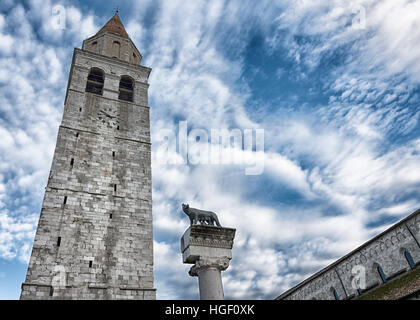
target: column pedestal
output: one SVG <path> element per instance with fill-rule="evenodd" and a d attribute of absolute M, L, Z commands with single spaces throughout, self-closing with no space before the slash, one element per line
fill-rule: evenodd
<path fill-rule="evenodd" d="M 223 300 L 224 296 L 221 272 L 227 269 L 232 258 L 231 250 L 233 246 L 233 242 L 236 230 L 235 229 L 211 226 L 199 225 L 192 225 L 184 234 L 181 239 L 181 250 L 183 257 L 183 262 L 187 264 L 194 264 L 189 271 L 189 276 L 197 276 L 199 281 L 200 300 Z"/>

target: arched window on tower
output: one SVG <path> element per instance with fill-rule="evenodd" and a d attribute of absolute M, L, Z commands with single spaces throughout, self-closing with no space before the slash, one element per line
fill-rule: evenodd
<path fill-rule="evenodd" d="M 116 58 L 120 58 L 120 49 L 121 45 L 118 41 L 114 41 L 112 47 L 113 57 Z"/>
<path fill-rule="evenodd" d="M 410 253 L 406 250 L 405 252 L 404 250 L 404 255 L 411 269 L 415 269 L 416 267 L 415 263 Z"/>
<path fill-rule="evenodd" d="M 84 91 L 102 95 L 103 88 L 104 84 L 104 72 L 100 69 L 96 68 L 92 68 L 89 73 L 87 81 L 86 90 Z"/>
<path fill-rule="evenodd" d="M 383 271 L 383 269 L 379 266 L 377 266 L 377 270 L 383 283 L 386 283 L 387 281 L 385 274 Z"/>
<path fill-rule="evenodd" d="M 134 82 L 132 78 L 128 76 L 122 76 L 120 80 L 119 89 L 119 99 L 122 100 L 133 102 L 133 98 Z"/>

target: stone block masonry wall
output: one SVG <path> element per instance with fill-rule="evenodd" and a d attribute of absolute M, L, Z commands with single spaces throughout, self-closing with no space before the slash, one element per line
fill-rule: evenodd
<path fill-rule="evenodd" d="M 303 300 L 316 299 L 329 300 L 336 299 L 336 294 L 338 299 L 351 299 L 356 298 L 381 287 L 381 286 L 407 274 L 420 266 L 420 209 L 376 237 L 337 261 L 281 295 L 276 299 L 295 300 Z M 366 280 L 364 288 L 357 289 L 352 287 L 352 282 L 355 276 L 361 275 L 354 266 L 362 266 L 363 274 Z M 407 251 L 411 258 L 411 263 L 407 257 Z M 379 267 L 383 272 L 382 278 L 379 271 Z"/>
<path fill-rule="evenodd" d="M 104 34 L 94 36 L 90 38 L 85 40 L 83 44 L 83 49 L 88 51 L 101 54 L 106 56 L 111 57 L 118 55 L 119 59 L 136 64 L 140 64 L 142 56 L 135 46 L 133 42 L 129 39 L 123 37 L 117 36 L 106 31 Z M 114 45 L 117 40 L 119 47 L 119 52 L 116 52 Z"/>
<path fill-rule="evenodd" d="M 150 126 L 147 96 L 149 68 L 144 67 L 75 48 L 62 122 L 58 133 L 57 142 L 26 279 L 22 287 L 21 299 L 155 299 L 155 290 L 153 286 L 153 248 Z M 88 74 L 92 67 L 103 69 L 105 76 L 103 95 L 85 92 Z M 123 75 L 128 75 L 134 79 L 134 103 L 118 100 L 119 79 Z M 114 115 L 118 122 L 109 121 L 101 115 L 101 110 Z"/>

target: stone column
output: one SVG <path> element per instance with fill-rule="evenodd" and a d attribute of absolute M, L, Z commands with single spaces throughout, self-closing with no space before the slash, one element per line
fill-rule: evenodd
<path fill-rule="evenodd" d="M 200 297 L 201 300 L 223 300 L 224 296 L 221 272 L 227 269 L 232 258 L 231 250 L 233 245 L 236 229 L 203 225 L 192 225 L 186 231 L 181 239 L 181 250 L 183 258 L 183 262 L 187 264 L 193 264 L 189 272 L 190 276 L 198 276 Z"/>

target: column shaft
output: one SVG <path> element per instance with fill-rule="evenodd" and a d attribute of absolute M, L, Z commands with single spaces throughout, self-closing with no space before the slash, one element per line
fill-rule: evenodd
<path fill-rule="evenodd" d="M 202 300 L 224 300 L 224 295 L 221 275 L 221 271 L 217 268 L 212 267 L 210 268 L 202 268 L 198 273 L 199 286 L 200 298 Z"/>

